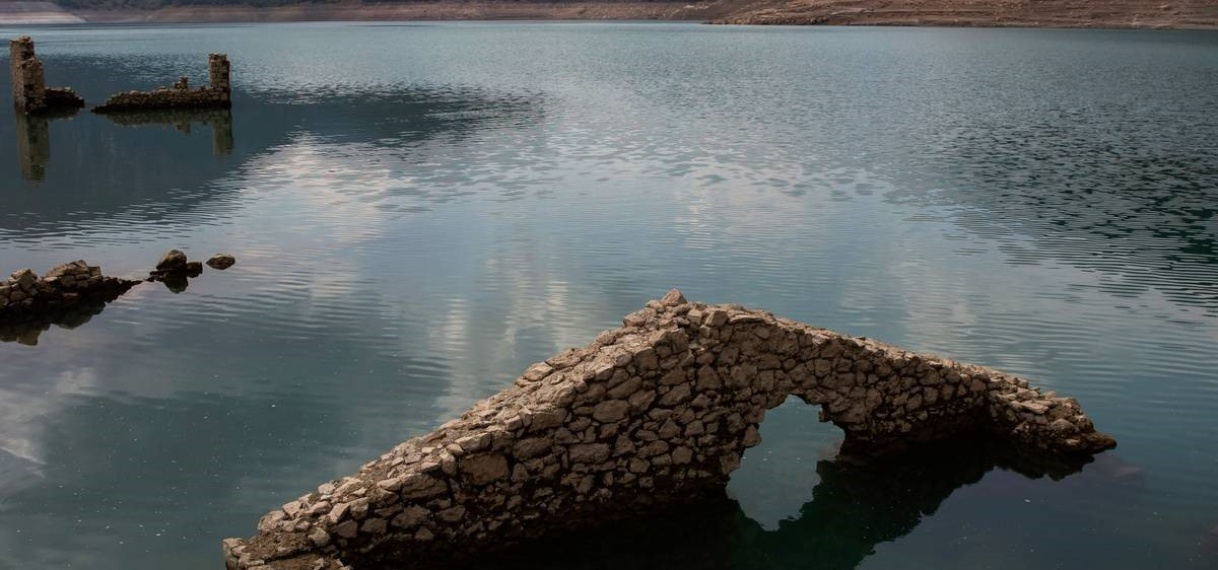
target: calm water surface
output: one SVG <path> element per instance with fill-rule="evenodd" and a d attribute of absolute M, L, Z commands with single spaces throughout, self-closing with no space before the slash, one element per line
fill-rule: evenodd
<path fill-rule="evenodd" d="M 895 29 L 759 29 L 658 24 L 500 24 L 210 26 L 0 29 L 4 38 L 32 32 L 53 84 L 70 84 L 94 104 L 113 91 L 167 84 L 186 71 L 201 85 L 207 52 L 227 52 L 234 64 L 234 112 L 121 125 L 87 113 L 46 123 L 0 116 L 0 272 L 84 258 L 113 274 L 137 275 L 173 246 L 199 257 L 227 250 L 239 263 L 226 273 L 208 271 L 178 295 L 152 283 L 139 287 L 85 324 L 0 344 L 0 569 L 219 569 L 222 537 L 251 535 L 258 516 L 501 390 L 530 363 L 583 343 L 672 286 L 696 300 L 743 303 L 814 324 L 1004 369 L 1078 399 L 1120 446 L 1072 476 L 1030 478 L 969 450 L 864 470 L 833 459 L 841 431 L 815 422 L 816 409 L 791 403 L 772 411 L 729 489 L 735 501 L 619 528 L 615 535 L 530 559 L 536 566 L 562 568 L 883 569 L 1218 568 L 1218 117 L 1218 33 Z"/>

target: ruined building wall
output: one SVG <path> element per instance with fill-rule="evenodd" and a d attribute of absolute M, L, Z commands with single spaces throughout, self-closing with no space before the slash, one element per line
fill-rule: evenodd
<path fill-rule="evenodd" d="M 857 339 L 736 306 L 689 303 L 676 290 L 624 319 L 624 328 L 603 333 L 591 344 L 533 365 L 511 386 L 427 435 L 406 441 L 349 477 L 325 484 L 263 517 L 253 539 L 225 541 L 226 563 L 231 570 L 329 570 L 346 567 L 420 567 L 437 560 L 452 561 L 552 532 L 631 515 L 721 492 L 746 449 L 760 442 L 758 427 L 766 412 L 793 395 L 821 408 L 821 417 L 846 431 L 848 445 L 878 447 L 904 440 L 936 438 L 964 430 L 983 431 L 1034 452 L 1050 455 L 1088 455 L 1113 446 L 1112 439 L 1098 433 L 1074 400 L 1030 388 L 1026 381 L 989 369 L 911 352 L 867 339 Z"/>
<path fill-rule="evenodd" d="M 202 109 L 226 109 L 231 107 L 231 91 L 230 64 L 225 54 L 210 54 L 208 64 L 209 84 L 205 87 L 190 89 L 186 81 L 180 80 L 169 88 L 162 87 L 151 91 L 129 91 L 113 95 L 92 110 L 99 113 L 157 110 Z"/>
<path fill-rule="evenodd" d="M 40 111 L 46 107 L 44 71 L 42 64 L 35 56 L 33 40 L 28 37 L 22 37 L 10 42 L 10 70 L 13 100 L 18 110 L 23 113 L 28 113 Z"/>
<path fill-rule="evenodd" d="M 27 114 L 35 114 L 58 109 L 78 109 L 84 106 L 84 101 L 69 88 L 46 88 L 43 64 L 36 56 L 33 40 L 26 35 L 10 42 L 10 75 L 13 100 L 18 113 Z"/>
<path fill-rule="evenodd" d="M 209 87 L 213 90 L 218 91 L 224 94 L 227 101 L 231 92 L 230 73 L 230 63 L 225 54 L 209 54 L 208 68 L 209 76 Z"/>

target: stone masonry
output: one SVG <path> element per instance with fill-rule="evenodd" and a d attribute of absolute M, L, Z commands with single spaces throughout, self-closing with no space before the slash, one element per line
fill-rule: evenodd
<path fill-rule="evenodd" d="M 0 282 L 0 323 L 29 314 L 71 306 L 81 302 L 101 299 L 107 301 L 116 298 L 140 282 L 102 275 L 100 266 L 92 266 L 82 260 L 57 265 L 41 277 L 29 269 L 20 269 L 12 273 L 9 279 Z"/>
<path fill-rule="evenodd" d="M 428 434 L 405 441 L 348 477 L 326 483 L 262 517 L 252 539 L 226 539 L 223 550 L 229 570 L 328 570 L 381 567 L 408 568 L 453 562 L 547 534 L 642 514 L 660 507 L 720 494 L 746 449 L 760 443 L 758 428 L 766 412 L 792 395 L 821 407 L 821 418 L 844 429 L 847 445 L 856 450 L 884 450 L 904 441 L 933 439 L 966 432 L 987 434 L 1024 451 L 1046 457 L 1084 457 L 1115 446 L 1113 439 L 1098 432 L 1075 400 L 1031 388 L 1025 380 L 987 368 L 916 353 L 863 338 L 853 338 L 738 306 L 689 303 L 675 290 L 624 319 L 624 328 L 603 332 L 588 347 L 568 350 L 528 368 L 510 387 Z"/>
<path fill-rule="evenodd" d="M 19 114 L 35 114 L 58 109 L 78 109 L 84 106 L 84 101 L 69 88 L 46 88 L 43 63 L 35 55 L 34 43 L 30 37 L 24 36 L 10 42 L 10 74 L 13 100 Z"/>
<path fill-rule="evenodd" d="M 230 63 L 225 54 L 210 54 L 208 63 L 209 85 L 193 89 L 189 87 L 187 78 L 183 77 L 179 79 L 169 88 L 162 87 L 149 92 L 129 91 L 113 95 L 92 110 L 97 113 L 175 109 L 224 109 L 231 108 L 231 92 Z"/>

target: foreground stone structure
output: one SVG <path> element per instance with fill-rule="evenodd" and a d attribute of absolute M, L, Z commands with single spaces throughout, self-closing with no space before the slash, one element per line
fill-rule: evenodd
<path fill-rule="evenodd" d="M 853 338 L 737 306 L 689 303 L 676 290 L 624 319 L 624 328 L 605 332 L 585 348 L 569 350 L 529 368 L 513 385 L 429 434 L 406 441 L 351 476 L 325 484 L 261 518 L 255 537 L 223 543 L 229 570 L 333 570 L 341 568 L 418 567 L 454 562 L 542 535 L 633 516 L 665 506 L 719 496 L 746 449 L 760 442 L 758 427 L 766 412 L 791 396 L 821 406 L 821 418 L 844 429 L 848 451 L 886 451 L 906 442 L 929 440 L 967 433 L 982 434 L 1033 455 L 1080 459 L 1116 445 L 1112 439 L 1097 432 L 1076 401 L 1030 388 L 1025 380 L 990 369 L 914 353 L 867 339 Z"/>
<path fill-rule="evenodd" d="M 162 87 L 150 92 L 131 91 L 113 95 L 92 111 L 96 113 L 108 113 L 176 109 L 231 109 L 231 93 L 230 62 L 225 54 L 210 54 L 208 62 L 209 82 L 207 86 L 194 89 L 190 89 L 188 78 L 182 76 L 169 88 Z"/>
<path fill-rule="evenodd" d="M 45 81 L 43 64 L 35 55 L 34 43 L 30 37 L 24 36 L 10 42 L 10 72 L 12 92 L 15 107 L 19 113 L 27 115 L 67 109 L 80 109 L 86 103 L 69 88 L 49 88 L 45 86 Z"/>

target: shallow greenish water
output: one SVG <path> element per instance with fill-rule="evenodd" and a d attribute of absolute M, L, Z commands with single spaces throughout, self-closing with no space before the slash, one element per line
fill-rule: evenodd
<path fill-rule="evenodd" d="M 43 124 L 0 116 L 0 272 L 84 258 L 117 275 L 137 275 L 173 246 L 199 257 L 226 250 L 239 260 L 227 273 L 208 271 L 177 296 L 157 285 L 142 285 L 75 330 L 51 327 L 34 346 L 0 342 L 0 569 L 219 569 L 221 538 L 251 535 L 258 516 L 507 386 L 528 364 L 589 340 L 673 286 L 695 300 L 742 303 L 813 324 L 1003 369 L 1073 397 L 1121 445 L 1070 477 L 1030 479 L 969 448 L 865 471 L 833 460 L 841 431 L 816 422 L 816 409 L 791 403 L 772 411 L 729 489 L 736 502 L 668 514 L 528 558 L 537 567 L 829 569 L 1218 568 L 1218 121 L 1218 34 L 1196 32 L 705 27 L 663 24 L 465 24 L 408 25 L 327 24 L 0 29 L 2 37 L 33 34 L 51 84 L 69 84 L 95 104 L 114 91 L 167 84 L 186 71 L 202 85 L 207 52 L 227 52 L 234 65 L 235 110 L 182 125 L 121 126 L 87 113 Z"/>

